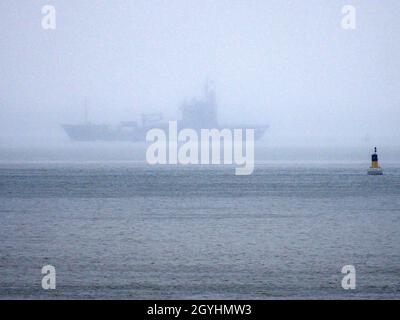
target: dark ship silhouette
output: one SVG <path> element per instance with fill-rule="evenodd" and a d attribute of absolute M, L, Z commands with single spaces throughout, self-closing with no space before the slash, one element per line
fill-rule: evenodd
<path fill-rule="evenodd" d="M 142 115 L 140 123 L 136 121 L 128 121 L 122 122 L 116 127 L 103 124 L 93 124 L 87 121 L 86 111 L 85 114 L 85 122 L 81 124 L 63 124 L 62 126 L 70 138 L 74 141 L 131 141 L 136 142 L 145 141 L 148 130 L 155 128 L 159 128 L 168 131 L 168 122 L 164 120 L 160 114 L 150 114 Z M 182 119 L 177 121 L 178 130 L 188 128 L 200 131 L 200 129 L 254 129 L 254 136 L 256 140 L 262 137 L 268 126 L 243 125 L 239 126 L 223 126 L 219 125 L 217 117 L 217 108 L 215 91 L 211 89 L 206 84 L 204 92 L 204 97 L 200 99 L 193 98 L 191 101 L 183 103 L 181 107 Z"/>

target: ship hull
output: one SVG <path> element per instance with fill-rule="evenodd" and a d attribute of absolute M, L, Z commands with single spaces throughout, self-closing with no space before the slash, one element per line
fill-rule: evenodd
<path fill-rule="evenodd" d="M 106 125 L 83 124 L 81 125 L 62 125 L 63 128 L 72 141 L 115 141 L 145 142 L 147 132 L 154 128 L 158 128 L 168 132 L 168 123 L 161 123 L 153 126 L 139 127 L 130 130 L 114 129 Z M 252 126 L 247 126 L 237 127 L 203 128 L 206 129 L 215 129 L 219 130 L 226 129 L 232 130 L 237 129 L 254 129 L 254 139 L 259 140 L 264 134 L 267 129 L 267 126 Z M 186 129 L 187 127 L 182 124 L 178 124 L 178 130 Z M 200 128 L 194 128 L 193 130 L 197 131 L 200 136 Z"/>
<path fill-rule="evenodd" d="M 98 125 L 62 125 L 64 130 L 72 141 L 139 141 L 145 139 L 145 134 L 140 132 L 142 130 L 128 130 L 126 131 L 117 129 L 113 129 L 108 126 Z"/>

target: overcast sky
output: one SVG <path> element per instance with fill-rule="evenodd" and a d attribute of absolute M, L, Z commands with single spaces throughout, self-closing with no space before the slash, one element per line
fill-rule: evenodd
<path fill-rule="evenodd" d="M 64 142 L 67 138 L 59 125 L 63 123 L 77 123 L 83 120 L 83 100 L 88 99 L 90 121 L 101 123 L 117 123 L 122 120 L 136 119 L 143 112 L 163 112 L 166 117 L 177 117 L 179 105 L 186 97 L 199 96 L 206 79 L 214 81 L 219 105 L 219 121 L 228 124 L 256 123 L 271 125 L 263 140 L 270 145 L 400 145 L 400 2 L 396 0 L 324 0 L 291 1 L 287 0 L 174 0 L 164 1 L 140 0 L 76 1 L 72 0 L 22 1 L 1 0 L 0 6 L 0 145 L 50 135 L 54 141 Z M 345 30 L 341 28 L 342 7 L 348 3 L 356 7 L 356 30 Z M 41 25 L 42 5 L 51 4 L 56 8 L 56 30 L 44 30 Z"/>

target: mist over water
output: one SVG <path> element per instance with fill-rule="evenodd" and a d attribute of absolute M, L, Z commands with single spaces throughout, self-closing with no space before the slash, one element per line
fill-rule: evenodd
<path fill-rule="evenodd" d="M 4 147 L 0 149 L 0 165 L 5 166 L 13 164 L 35 163 L 39 165 L 57 163 L 100 163 L 111 165 L 119 163 L 143 164 L 147 164 L 146 157 L 146 151 L 149 144 L 139 143 L 68 143 L 62 146 L 61 145 L 53 146 L 36 146 L 32 148 L 28 146 L 8 147 Z M 359 166 L 360 170 L 366 169 L 370 164 L 370 158 L 371 148 L 349 147 L 274 147 L 267 146 L 261 143 L 255 143 L 255 162 L 256 166 L 260 164 L 304 165 L 333 164 L 339 165 L 344 164 L 354 164 Z M 379 150 L 381 164 L 385 167 L 389 165 L 396 165 L 400 164 L 400 148 L 392 147 L 384 147 Z M 172 166 L 182 170 L 186 165 Z M 217 166 L 209 165 L 214 168 Z"/>
<path fill-rule="evenodd" d="M 400 48 L 399 22 L 400 6 L 398 1 L 353 1 L 357 14 L 356 30 L 344 30 L 341 26 L 343 2 L 337 1 L 224 1 L 84 1 L 51 1 L 57 12 L 56 30 L 44 30 L 41 26 L 41 9 L 45 2 L 1 1 L 0 38 L 0 65 L 2 76 L 0 80 L 0 145 L 62 144 L 69 140 L 59 125 L 66 123 L 82 123 L 84 118 L 84 101 L 87 101 L 89 120 L 93 123 L 117 124 L 121 121 L 138 119 L 142 113 L 162 112 L 167 120 L 180 118 L 179 107 L 184 100 L 200 94 L 207 79 L 214 83 L 217 95 L 219 122 L 230 124 L 253 123 L 270 125 L 263 141 L 270 146 L 367 146 L 378 145 L 399 146 L 400 134 L 398 123 L 400 106 L 399 86 Z"/>

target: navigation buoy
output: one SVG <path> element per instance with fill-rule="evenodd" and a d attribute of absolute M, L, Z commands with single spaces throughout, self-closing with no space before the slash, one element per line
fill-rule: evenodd
<path fill-rule="evenodd" d="M 375 146 L 374 151 L 374 152 L 371 156 L 371 165 L 368 171 L 368 175 L 383 175 L 383 171 L 379 165 L 378 160 L 377 149 Z"/>

